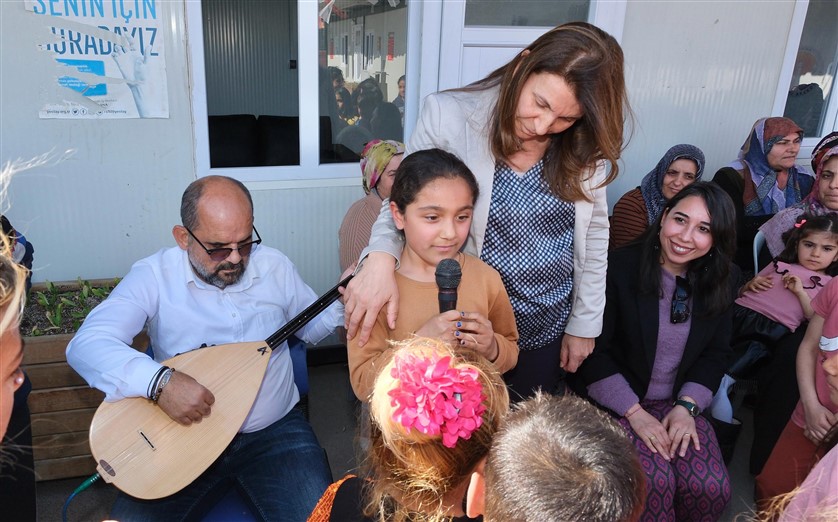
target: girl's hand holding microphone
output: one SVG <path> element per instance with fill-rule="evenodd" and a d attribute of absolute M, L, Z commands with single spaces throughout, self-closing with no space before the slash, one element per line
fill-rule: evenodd
<path fill-rule="evenodd" d="M 416 335 L 421 336 L 438 338 L 457 346 L 467 347 L 476 351 L 491 361 L 495 361 L 498 356 L 498 348 L 491 321 L 482 314 L 475 312 L 463 312 L 456 310 L 450 310 L 432 318 L 416 331 Z"/>

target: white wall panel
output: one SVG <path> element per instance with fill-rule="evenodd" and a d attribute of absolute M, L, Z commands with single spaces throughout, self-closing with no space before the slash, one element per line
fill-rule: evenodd
<path fill-rule="evenodd" d="M 771 114 L 794 6 L 793 2 L 649 2 L 629 1 L 627 8 L 622 45 L 625 53 L 627 87 L 636 118 L 636 126 L 633 138 L 623 157 L 623 169 L 619 177 L 608 189 L 611 206 L 626 191 L 638 185 L 643 175 L 652 169 L 666 150 L 676 143 L 691 143 L 703 149 L 707 160 L 704 179 L 711 180 L 716 170 L 734 160 L 755 119 Z"/>
<path fill-rule="evenodd" d="M 313 188 L 307 189 L 300 188 L 284 190 L 253 191 L 256 224 L 265 244 L 279 249 L 293 261 L 305 281 L 319 294 L 334 286 L 340 275 L 338 252 L 338 229 L 349 206 L 364 195 L 360 182 L 360 168 L 357 186 L 322 189 Z"/>
<path fill-rule="evenodd" d="M 135 261 L 173 243 L 171 227 L 179 221 L 180 198 L 185 186 L 196 178 L 183 2 L 160 2 L 163 11 L 170 112 L 169 119 L 85 120 L 38 120 L 39 92 L 55 78 L 49 76 L 51 57 L 36 50 L 36 36 L 46 20 L 24 10 L 22 2 L 0 2 L 0 95 L 0 164 L 18 158 L 29 159 L 49 151 L 76 150 L 72 157 L 56 165 L 29 170 L 14 177 L 9 194 L 11 208 L 6 213 L 35 246 L 34 281 L 72 280 L 76 278 L 106 278 L 124 275 Z M 252 183 L 257 224 L 266 244 L 283 250 L 297 265 L 304 279 L 319 293 L 333 286 L 339 274 L 337 230 L 348 206 L 364 195 L 360 185 L 360 171 L 354 166 L 355 177 L 351 184 L 304 189 L 267 187 Z"/>
<path fill-rule="evenodd" d="M 507 47 L 494 47 L 472 46 L 464 45 L 462 51 L 462 62 L 460 82 L 463 85 L 467 85 L 483 78 L 496 69 L 509 62 L 518 53 L 523 49 L 523 46 Z"/>
<path fill-rule="evenodd" d="M 0 2 L 0 135 L 0 163 L 19 158 L 28 159 L 49 151 L 76 150 L 73 156 L 57 165 L 30 170 L 17 175 L 11 183 L 9 216 L 35 245 L 34 281 L 110 277 L 124 274 L 135 260 L 171 243 L 170 229 L 177 216 L 181 191 L 194 177 L 192 122 L 187 79 L 183 3 L 158 2 L 165 41 L 170 117 L 165 119 L 85 120 L 39 120 L 38 111 L 42 103 L 41 93 L 56 81 L 50 55 L 37 49 L 38 40 L 49 20 L 24 10 L 24 2 Z"/>

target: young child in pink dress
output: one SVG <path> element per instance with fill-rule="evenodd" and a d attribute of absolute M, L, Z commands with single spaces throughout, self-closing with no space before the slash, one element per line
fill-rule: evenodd
<path fill-rule="evenodd" d="M 832 395 L 826 366 L 831 367 L 832 359 L 838 355 L 838 279 L 832 279 L 811 303 L 814 312 L 797 355 L 797 372 L 800 400 L 791 418 L 774 448 L 762 472 L 756 478 L 756 499 L 758 507 L 763 507 L 772 497 L 790 492 L 802 482 L 819 458 L 826 452 L 821 443 L 827 434 L 838 422 L 838 403 Z"/>
<path fill-rule="evenodd" d="M 838 267 L 838 218 L 834 213 L 820 216 L 802 216 L 786 236 L 786 247 L 780 255 L 743 286 L 734 306 L 731 344 L 739 358 L 729 367 L 711 406 L 711 411 L 714 418 L 728 423 L 732 422 L 732 410 L 728 396 L 729 389 L 737 379 L 751 377 L 760 364 L 769 358 L 773 352 L 773 345 L 785 336 L 791 334 L 802 324 L 813 317 L 811 301 L 830 280 Z"/>

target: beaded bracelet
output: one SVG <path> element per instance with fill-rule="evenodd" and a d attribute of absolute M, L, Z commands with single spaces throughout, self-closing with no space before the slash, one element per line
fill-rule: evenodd
<path fill-rule="evenodd" d="M 154 395 L 158 385 L 161 375 L 169 368 L 165 366 L 161 366 L 151 379 L 147 388 L 147 395 L 146 393 L 148 399 L 154 400 Z"/>
<path fill-rule="evenodd" d="M 152 399 L 155 402 L 157 402 L 164 388 L 168 383 L 171 377 L 175 370 L 173 368 L 165 367 L 165 370 L 162 374 L 156 387 L 155 392 Z"/>
<path fill-rule="evenodd" d="M 628 410 L 624 416 L 626 418 L 628 418 L 639 411 L 642 408 L 638 402 L 637 404 Z"/>

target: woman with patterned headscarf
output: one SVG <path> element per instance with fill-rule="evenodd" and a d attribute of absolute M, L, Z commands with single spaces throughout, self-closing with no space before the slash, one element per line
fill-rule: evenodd
<path fill-rule="evenodd" d="M 717 172 L 713 180 L 725 190 L 733 200 L 737 211 L 737 252 L 735 261 L 745 273 L 753 273 L 752 245 L 757 229 L 779 211 L 797 204 L 811 191 L 814 181 L 812 173 L 795 163 L 803 136 L 803 130 L 789 118 L 771 117 L 758 119 L 741 149 L 737 160 Z"/>
<path fill-rule="evenodd" d="M 648 226 L 656 221 L 667 201 L 685 187 L 696 181 L 700 180 L 704 170 L 705 160 L 703 152 L 697 147 L 687 144 L 679 144 L 670 148 L 660 160 L 654 169 L 644 176 L 640 186 L 624 194 L 615 205 L 611 220 L 609 249 L 618 248 L 638 238 Z"/>
<path fill-rule="evenodd" d="M 798 217 L 804 213 L 811 215 L 820 215 L 830 212 L 838 212 L 838 132 L 833 132 L 821 140 L 812 152 L 812 168 L 816 175 L 816 180 L 808 196 L 801 202 L 779 212 L 767 222 L 760 227 L 766 238 L 766 244 L 773 258 L 779 255 L 785 247 L 781 236 L 796 223 Z"/>
<path fill-rule="evenodd" d="M 800 328 L 792 334 L 776 344 L 768 364 L 759 371 L 757 387 L 759 391 L 753 409 L 754 438 L 751 445 L 750 472 L 754 475 L 759 474 L 797 405 L 799 394 L 796 370 L 796 362 L 798 349 L 805 333 L 805 328 Z M 811 192 L 803 201 L 778 213 L 760 227 L 766 238 L 766 244 L 773 259 L 783 251 L 782 235 L 794 226 L 799 216 L 803 214 L 820 215 L 830 212 L 838 212 L 838 132 L 833 132 L 822 139 L 812 152 L 812 167 L 817 177 Z M 760 258 L 760 264 L 767 264 L 769 260 Z"/>
<path fill-rule="evenodd" d="M 361 155 L 360 165 L 362 173 L 364 190 L 367 195 L 353 204 L 347 212 L 339 230 L 339 248 L 340 264 L 342 272 L 358 260 L 363 249 L 368 245 L 372 226 L 379 214 L 383 200 L 389 198 L 396 170 L 401 163 L 405 150 L 404 143 L 391 140 L 373 140 L 366 145 Z"/>

